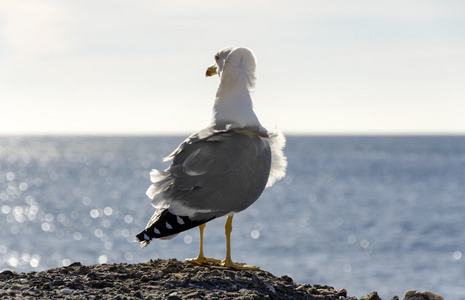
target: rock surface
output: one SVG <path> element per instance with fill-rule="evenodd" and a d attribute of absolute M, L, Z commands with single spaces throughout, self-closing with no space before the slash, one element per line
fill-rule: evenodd
<path fill-rule="evenodd" d="M 428 291 L 422 291 L 422 292 L 414 290 L 412 290 L 405 293 L 404 300 L 443 300 L 445 299 L 441 296 Z"/>
<path fill-rule="evenodd" d="M 341 299 L 357 299 L 353 297 L 348 297 L 345 290 L 338 291 L 328 286 L 297 284 L 288 276 L 276 277 L 268 272 L 260 270 L 254 271 L 235 271 L 195 265 L 175 260 L 163 260 L 157 259 L 146 263 L 134 264 L 106 264 L 87 266 L 75 262 L 69 266 L 56 268 L 45 271 L 24 273 L 17 274 L 7 270 L 0 273 L 0 299 L 30 299 L 45 298 L 90 299 L 200 299 L 238 298 L 245 299 Z"/>
<path fill-rule="evenodd" d="M 238 271 L 216 268 L 212 266 L 199 266 L 173 259 L 167 260 L 156 259 L 145 263 L 133 264 L 122 263 L 118 264 L 106 264 L 86 266 L 78 262 L 65 267 L 61 267 L 39 272 L 20 273 L 20 274 L 6 270 L 0 273 L 0 299 L 51 299 L 55 298 L 78 299 L 165 299 L 173 300 L 180 299 L 220 299 L 224 298 L 255 299 L 269 299 L 348 300 L 358 300 L 354 297 L 348 297 L 346 289 L 336 290 L 331 286 L 321 285 L 297 284 L 288 276 L 277 277 L 268 272 L 261 270 L 244 270 Z M 371 300 L 380 299 L 375 292 L 364 297 Z"/>

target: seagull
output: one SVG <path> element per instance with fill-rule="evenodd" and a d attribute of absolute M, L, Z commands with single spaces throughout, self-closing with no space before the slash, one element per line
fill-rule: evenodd
<path fill-rule="evenodd" d="M 218 75 L 220 80 L 215 99 L 211 123 L 205 128 L 191 135 L 178 146 L 164 161 L 172 160 L 171 165 L 165 170 L 161 171 L 153 169 L 150 173 L 151 184 L 146 193 L 155 209 L 145 229 L 135 236 L 134 242 L 139 242 L 141 247 L 147 246 L 152 239 L 171 239 L 179 233 L 198 226 L 200 234 L 200 249 L 198 257 L 186 260 L 200 265 L 211 264 L 230 269 L 257 269 L 257 267 L 232 261 L 230 247 L 233 215 L 246 209 L 257 200 L 265 188 L 271 186 L 278 180 L 284 177 L 287 165 L 287 160 L 283 152 L 285 136 L 278 130 L 270 132 L 261 125 L 254 111 L 251 95 L 255 87 L 256 57 L 250 49 L 243 47 L 231 47 L 220 50 L 214 57 L 215 63 L 206 70 L 206 77 Z M 205 257 L 203 251 L 203 233 L 206 222 L 227 215 L 225 226 L 226 248 L 226 258 L 222 261 Z"/>

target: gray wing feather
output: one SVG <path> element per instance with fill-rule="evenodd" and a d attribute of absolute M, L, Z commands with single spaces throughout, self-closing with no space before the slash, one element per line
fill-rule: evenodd
<path fill-rule="evenodd" d="M 242 211 L 256 201 L 264 189 L 270 173 L 271 161 L 271 153 L 269 144 L 263 137 L 231 132 L 219 132 L 200 139 L 198 135 L 193 135 L 184 141 L 170 156 L 173 160 L 171 166 L 163 173 L 164 177 L 159 183 L 155 182 L 152 186 L 152 193 L 159 196 L 158 203 L 169 203 L 169 210 L 173 213 L 181 215 L 188 215 L 194 219 L 203 217 L 204 214 L 213 214 L 217 217 L 233 212 Z"/>

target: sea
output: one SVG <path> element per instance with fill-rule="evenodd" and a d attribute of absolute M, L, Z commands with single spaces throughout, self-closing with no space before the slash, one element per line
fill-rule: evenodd
<path fill-rule="evenodd" d="M 255 265 L 278 276 L 287 275 L 298 283 L 329 285 L 337 289 L 345 288 L 350 296 L 360 297 L 376 290 L 382 299 L 390 299 L 397 294 L 401 299 L 407 290 L 431 291 L 448 299 L 465 299 L 465 136 L 288 136 L 285 151 L 289 163 L 286 177 L 264 192 L 257 202 L 246 210 L 234 216 L 232 238 L 232 260 Z M 158 258 L 183 260 L 198 255 L 199 234 L 196 228 L 182 233 L 170 240 L 155 240 L 142 250 L 133 240 L 134 235 L 144 228 L 154 210 L 145 193 L 150 184 L 149 173 L 152 168 L 165 170 L 170 164 L 161 160 L 186 138 L 182 136 L 2 136 L 0 140 L 0 271 L 6 269 L 18 272 L 40 271 L 77 262 L 88 264 L 138 263 Z M 225 254 L 224 217 L 208 222 L 205 230 L 204 247 L 206 256 L 222 259 Z"/>

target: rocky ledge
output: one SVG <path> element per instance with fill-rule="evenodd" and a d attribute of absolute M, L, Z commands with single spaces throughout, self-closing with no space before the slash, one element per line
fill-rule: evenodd
<path fill-rule="evenodd" d="M 173 259 L 167 260 L 156 259 L 146 263 L 132 264 L 106 264 L 86 266 L 78 262 L 65 267 L 61 267 L 39 272 L 17 273 L 7 270 L 0 273 L 0 299 L 51 299 L 55 298 L 78 299 L 212 299 L 230 298 L 251 299 L 307 299 L 324 300 L 341 299 L 358 300 L 354 297 L 348 297 L 346 289 L 336 290 L 329 286 L 302 284 L 294 283 L 292 279 L 286 275 L 277 277 L 268 272 L 260 270 L 247 270 L 235 271 L 207 266 L 199 266 Z M 372 294 L 365 296 L 360 299 L 375 300 L 380 299 L 374 291 Z"/>

